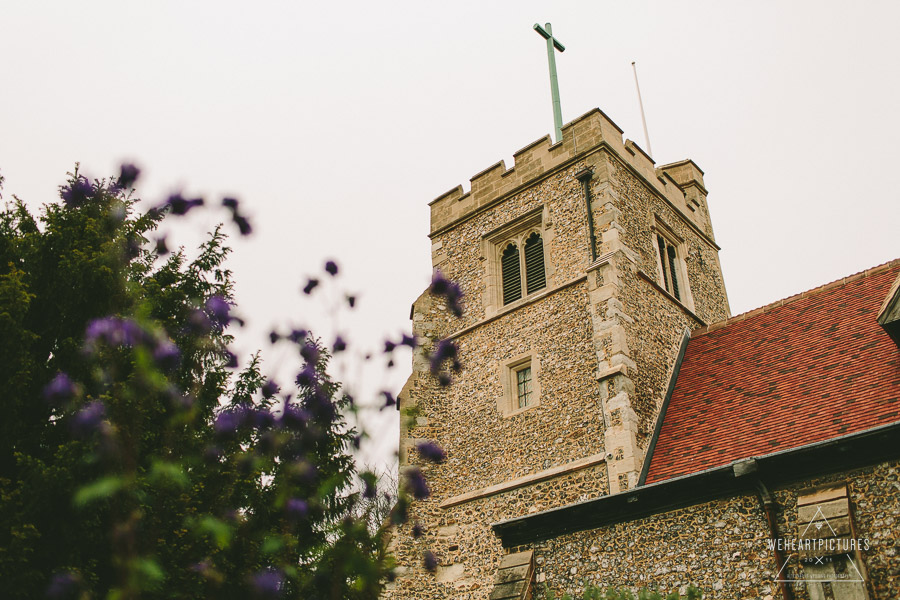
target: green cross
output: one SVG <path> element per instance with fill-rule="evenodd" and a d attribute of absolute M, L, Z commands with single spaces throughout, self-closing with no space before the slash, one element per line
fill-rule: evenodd
<path fill-rule="evenodd" d="M 552 101 L 553 105 L 555 131 L 556 137 L 556 142 L 562 141 L 562 120 L 555 59 L 554 48 L 562 52 L 566 50 L 563 44 L 553 37 L 552 32 L 551 24 L 547 22 L 543 28 L 537 22 L 534 26 L 534 30 L 547 40 L 547 47 L 550 76 Z"/>

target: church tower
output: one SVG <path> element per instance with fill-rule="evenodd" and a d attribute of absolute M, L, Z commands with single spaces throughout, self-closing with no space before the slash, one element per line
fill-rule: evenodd
<path fill-rule="evenodd" d="M 689 159 L 659 167 L 600 110 L 593 110 L 564 126 L 559 143 L 546 136 L 514 153 L 515 165 L 507 169 L 502 161 L 473 176 L 468 193 L 459 186 L 431 201 L 432 266 L 463 289 L 465 314 L 457 319 L 440 301 L 425 293 L 413 304 L 413 330 L 423 346 L 414 354 L 412 375 L 400 395 L 401 422 L 400 469 L 419 466 L 427 476 L 431 497 L 412 506 L 410 523 L 395 531 L 391 548 L 399 563 L 398 578 L 386 594 L 392 598 L 524 598 L 533 576 L 531 554 L 506 552 L 490 526 L 496 522 L 628 490 L 639 484 L 671 376 L 691 330 L 729 317 L 729 309 L 701 169 Z M 428 351 L 441 338 L 456 342 L 462 367 L 449 387 L 441 387 L 429 372 Z M 418 440 L 433 440 L 447 452 L 443 464 L 427 465 L 414 450 Z M 437 557 L 437 574 L 427 573 L 422 562 L 427 549 Z M 418 538 L 411 533 L 416 521 L 425 532 Z"/>

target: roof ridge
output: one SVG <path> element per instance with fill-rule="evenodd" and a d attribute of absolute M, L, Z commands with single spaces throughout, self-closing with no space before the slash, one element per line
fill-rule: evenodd
<path fill-rule="evenodd" d="M 864 270 L 824 284 L 746 312 L 698 328 L 691 331 L 691 338 L 700 336 L 725 327 L 733 323 L 745 320 L 767 312 L 798 300 L 833 289 L 841 287 L 863 278 L 873 276 L 900 266 L 900 257 Z"/>

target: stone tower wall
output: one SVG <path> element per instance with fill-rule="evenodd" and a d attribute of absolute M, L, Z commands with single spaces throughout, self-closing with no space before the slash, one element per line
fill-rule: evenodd
<path fill-rule="evenodd" d="M 627 489 L 636 484 L 647 443 L 684 331 L 727 316 L 728 310 L 700 171 L 690 160 L 659 169 L 598 109 L 565 126 L 560 144 L 543 138 L 514 154 L 516 166 L 507 170 L 502 161 L 472 178 L 468 194 L 458 187 L 432 202 L 432 265 L 463 288 L 466 314 L 453 319 L 442 305 L 423 295 L 414 306 L 414 333 L 426 345 L 415 354 L 413 374 L 400 396 L 405 425 L 401 433 L 401 464 L 421 464 L 412 448 L 417 439 L 435 440 L 448 454 L 443 465 L 422 465 L 433 496 L 412 506 L 412 522 L 421 522 L 426 534 L 414 540 L 410 524 L 395 530 L 391 548 L 400 561 L 399 578 L 387 593 L 390 598 L 487 598 L 503 549 L 490 527 L 493 522 Z M 538 231 L 543 239 L 547 284 L 544 289 L 504 307 L 499 296 L 498 244 L 517 234 Z M 687 304 L 672 299 L 660 286 L 652 231 L 658 220 L 678 239 L 693 296 Z M 425 354 L 436 339 L 450 337 L 458 344 L 463 368 L 449 388 L 438 387 L 427 371 Z M 509 368 L 519 360 L 531 361 L 538 402 L 523 411 L 510 404 L 508 385 Z M 587 168 L 590 172 L 591 216 L 597 245 L 592 250 L 583 182 Z M 440 566 L 436 577 L 423 571 L 422 554 L 428 547 L 437 553 Z"/>

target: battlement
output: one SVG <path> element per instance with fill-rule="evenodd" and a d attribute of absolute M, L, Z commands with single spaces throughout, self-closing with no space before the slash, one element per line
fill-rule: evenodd
<path fill-rule="evenodd" d="M 432 235 L 489 205 L 501 198 L 522 188 L 575 159 L 605 148 L 634 170 L 648 185 L 704 230 L 711 232 L 706 214 L 696 212 L 701 203 L 705 204 L 706 191 L 702 178 L 703 172 L 690 159 L 657 168 L 653 160 L 632 140 L 623 140 L 623 130 L 599 109 L 594 109 L 562 126 L 562 141 L 553 143 L 548 134 L 514 153 L 514 166 L 508 169 L 502 160 L 473 176 L 470 180 L 470 190 L 465 192 L 461 184 L 431 201 L 431 231 Z"/>

